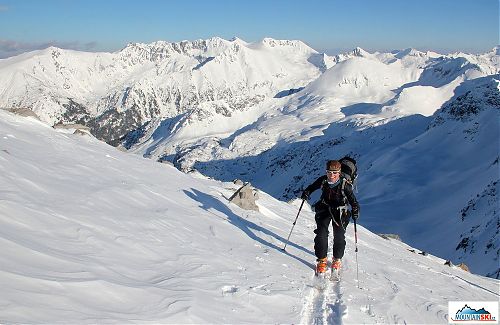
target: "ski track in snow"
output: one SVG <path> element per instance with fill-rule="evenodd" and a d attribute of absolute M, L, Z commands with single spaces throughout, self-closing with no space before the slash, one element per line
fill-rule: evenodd
<path fill-rule="evenodd" d="M 311 280 L 312 284 L 310 286 L 309 293 L 305 301 L 303 316 L 300 324 L 327 324 L 327 314 L 326 307 L 327 301 L 326 297 L 330 295 L 331 291 L 331 284 L 327 283 L 328 279 L 318 279 L 314 274 Z"/>
<path fill-rule="evenodd" d="M 301 324 L 313 324 L 317 325 L 326 324 L 334 324 L 338 325 L 343 324 L 343 318 L 347 316 L 347 312 L 348 308 L 345 304 L 343 297 L 343 292 L 341 284 L 341 277 L 339 281 L 334 281 L 330 279 L 330 272 L 328 272 L 324 279 L 318 278 L 314 275 L 312 276 L 311 283 L 309 286 L 309 293 L 305 297 L 305 301 L 302 315 Z M 341 275 L 349 269 L 345 263 L 344 263 Z M 329 256 L 332 255 L 331 249 L 330 247 Z"/>
<path fill-rule="evenodd" d="M 319 279 L 313 275 L 312 284 L 304 305 L 304 310 L 301 322 L 299 323 L 308 324 L 343 324 L 343 318 L 347 316 L 347 307 L 343 299 L 343 292 L 340 281 L 338 282 L 330 280 L 328 274 L 325 279 Z"/>
<path fill-rule="evenodd" d="M 341 282 L 330 282 L 333 287 L 333 295 L 329 296 L 331 303 L 326 306 L 330 308 L 330 312 L 327 318 L 327 324 L 343 324 L 343 318 L 347 316 L 347 307 L 343 300 L 343 294 L 341 290 Z"/>

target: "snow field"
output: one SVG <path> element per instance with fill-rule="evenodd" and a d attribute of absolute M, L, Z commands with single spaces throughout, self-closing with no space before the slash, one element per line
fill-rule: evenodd
<path fill-rule="evenodd" d="M 262 212 L 248 212 L 228 203 L 226 199 L 235 189 L 234 185 L 183 174 L 171 167 L 119 151 L 92 138 L 58 132 L 32 119 L 18 117 L 0 110 L 0 284 L 2 288 L 0 318 L 1 323 L 129 323 L 285 323 L 308 322 L 313 318 L 332 323 L 361 323 L 392 322 L 441 323 L 445 321 L 448 300 L 498 300 L 498 281 L 444 266 L 441 259 L 410 253 L 406 244 L 380 238 L 359 225 L 359 290 L 355 274 L 353 225 L 347 230 L 347 247 L 341 283 L 318 293 L 313 284 L 314 257 L 312 252 L 314 221 L 313 213 L 305 207 L 301 213 L 285 253 L 281 250 L 297 213 L 299 202 L 283 203 L 260 191 L 258 204 Z"/>

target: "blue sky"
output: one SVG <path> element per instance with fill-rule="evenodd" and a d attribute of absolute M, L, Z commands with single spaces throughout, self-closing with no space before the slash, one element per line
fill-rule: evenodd
<path fill-rule="evenodd" d="M 129 42 L 150 42 L 158 40 L 175 41 L 201 39 L 217 36 L 228 39 L 236 36 L 248 42 L 254 42 L 266 37 L 281 39 L 300 39 L 318 51 L 332 54 L 358 46 L 370 51 L 401 49 L 411 47 L 423 50 L 433 50 L 444 53 L 452 51 L 485 52 L 499 44 L 499 0 L 302 0 L 256 0 L 250 1 L 230 0 L 180 0 L 0 0 L 0 57 L 7 57 L 21 52 L 53 45 L 61 47 L 92 51 L 114 51 L 124 47 Z"/>

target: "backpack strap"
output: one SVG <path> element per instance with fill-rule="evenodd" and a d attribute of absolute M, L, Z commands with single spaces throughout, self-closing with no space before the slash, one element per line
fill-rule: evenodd
<path fill-rule="evenodd" d="M 345 190 L 344 192 L 346 182 L 348 182 L 346 178 L 342 178 L 341 191 L 343 197 L 344 203 L 344 204 L 348 203 L 346 202 L 347 198 L 346 200 Z"/>

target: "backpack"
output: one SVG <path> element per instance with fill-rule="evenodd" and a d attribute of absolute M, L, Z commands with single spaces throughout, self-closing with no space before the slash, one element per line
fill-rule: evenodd
<path fill-rule="evenodd" d="M 352 185 L 354 185 L 354 183 L 357 177 L 357 171 L 356 160 L 350 157 L 346 156 L 338 160 L 341 164 L 341 176 L 345 179 Z"/>

